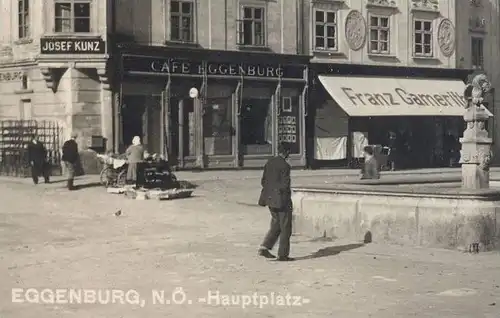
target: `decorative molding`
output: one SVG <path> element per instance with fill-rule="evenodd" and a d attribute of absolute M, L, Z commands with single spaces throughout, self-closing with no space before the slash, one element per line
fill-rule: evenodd
<path fill-rule="evenodd" d="M 54 68 L 42 67 L 40 70 L 46 83 L 47 88 L 51 89 L 54 91 L 56 88 L 56 73 Z"/>
<path fill-rule="evenodd" d="M 478 16 L 474 16 L 476 17 L 470 17 L 469 20 L 469 31 L 474 32 L 478 32 L 485 33 L 486 31 L 486 19 Z"/>
<path fill-rule="evenodd" d="M 437 0 L 411 0 L 412 6 L 412 11 L 436 12 L 440 11 L 439 10 L 439 1 Z"/>
<path fill-rule="evenodd" d="M 452 22 L 448 19 L 443 19 L 439 24 L 437 37 L 439 46 L 441 51 L 444 56 L 448 57 L 452 56 L 455 51 L 455 29 Z"/>
<path fill-rule="evenodd" d="M 102 88 L 106 90 L 110 90 L 111 88 L 109 81 L 108 73 L 106 69 L 107 68 L 97 68 L 97 73 L 99 77 L 99 81 L 101 82 L 102 86 Z"/>
<path fill-rule="evenodd" d="M 367 27 L 366 22 L 361 12 L 353 10 L 349 12 L 346 18 L 345 25 L 345 34 L 346 40 L 351 50 L 356 51 L 362 49 L 366 41 Z"/>
<path fill-rule="evenodd" d="M 366 6 L 369 7 L 377 7 L 394 9 L 398 7 L 397 6 L 396 1 L 392 0 L 368 0 Z"/>
<path fill-rule="evenodd" d="M 312 3 L 315 4 L 332 4 L 341 5 L 345 4 L 346 1 L 344 0 L 312 0 Z"/>
<path fill-rule="evenodd" d="M 13 52 L 12 47 L 8 46 L 0 46 L 0 57 L 11 57 L 13 56 Z"/>

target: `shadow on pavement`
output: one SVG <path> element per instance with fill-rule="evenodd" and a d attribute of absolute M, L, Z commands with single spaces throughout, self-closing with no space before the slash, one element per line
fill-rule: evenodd
<path fill-rule="evenodd" d="M 88 188 L 100 187 L 104 187 L 103 186 L 100 182 L 94 182 L 92 183 L 82 184 L 78 184 L 74 186 L 75 190 L 80 190 Z"/>
<path fill-rule="evenodd" d="M 364 246 L 366 244 L 362 243 L 358 243 L 354 244 L 350 244 L 338 246 L 333 246 L 320 249 L 317 251 L 309 255 L 295 258 L 295 260 L 303 260 L 312 259 L 331 256 L 339 254 L 339 253 L 359 248 Z"/>

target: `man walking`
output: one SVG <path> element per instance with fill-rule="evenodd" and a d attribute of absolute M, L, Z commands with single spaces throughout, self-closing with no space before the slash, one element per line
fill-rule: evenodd
<path fill-rule="evenodd" d="M 261 182 L 262 188 L 261 195 L 259 199 L 259 205 L 268 207 L 271 214 L 271 221 L 270 228 L 259 250 L 259 255 L 268 258 L 275 258 L 275 256 L 270 252 L 279 238 L 278 261 L 289 261 L 294 260 L 289 257 L 290 247 L 290 239 L 292 232 L 292 210 L 291 191 L 290 166 L 286 160 L 289 154 L 289 147 L 285 144 L 281 144 L 278 149 L 279 155 L 273 158 L 269 159 L 265 166 Z"/>
<path fill-rule="evenodd" d="M 79 160 L 78 145 L 76 141 L 76 134 L 72 134 L 71 139 L 67 140 L 63 145 L 62 150 L 62 160 L 65 164 L 68 176 L 67 182 L 67 186 L 68 190 L 74 190 L 74 183 L 75 171 L 77 167 L 78 161 Z"/>
<path fill-rule="evenodd" d="M 38 141 L 36 137 L 34 137 L 28 146 L 28 158 L 30 163 L 31 169 L 31 174 L 34 184 L 38 184 L 39 178 L 42 175 L 44 178 L 45 183 L 49 183 L 49 173 L 47 165 L 46 157 L 47 153 L 46 149 L 42 143 Z"/>

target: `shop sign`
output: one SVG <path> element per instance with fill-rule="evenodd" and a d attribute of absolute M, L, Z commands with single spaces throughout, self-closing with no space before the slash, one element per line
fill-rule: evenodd
<path fill-rule="evenodd" d="M 361 92 L 349 87 L 341 87 L 341 89 L 354 106 L 364 106 L 368 105 L 379 106 L 396 106 L 400 105 L 417 106 L 453 107 L 464 107 L 466 103 L 462 95 L 456 92 L 451 91 L 439 93 L 420 93 L 408 91 L 402 88 L 395 88 L 391 91 L 373 93 Z"/>
<path fill-rule="evenodd" d="M 20 71 L 14 71 L 12 72 L 6 72 L 0 73 L 0 82 L 5 82 L 21 80 L 24 74 L 24 72 Z"/>
<path fill-rule="evenodd" d="M 41 38 L 40 41 L 41 54 L 105 54 L 105 43 L 102 39 L 98 38 L 86 39 L 64 38 Z"/>
<path fill-rule="evenodd" d="M 123 67 L 125 72 L 135 72 L 178 75 L 198 75 L 217 76 L 252 77 L 275 78 L 291 78 L 302 79 L 304 75 L 305 66 L 297 65 L 277 65 L 261 64 L 239 63 L 226 63 L 198 62 L 179 59 L 167 59 L 132 56 L 127 56 L 123 58 Z"/>
<path fill-rule="evenodd" d="M 298 101 L 291 98 L 286 97 L 282 99 L 282 108 L 279 114 L 278 119 L 278 139 L 281 144 L 283 142 L 289 145 L 291 154 L 296 154 L 300 153 L 300 148 L 299 121 L 299 108 L 297 103 Z"/>

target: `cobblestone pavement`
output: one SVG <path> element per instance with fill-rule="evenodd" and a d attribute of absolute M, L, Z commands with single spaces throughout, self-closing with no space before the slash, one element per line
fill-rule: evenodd
<path fill-rule="evenodd" d="M 265 209 L 253 205 L 259 190 L 257 178 L 232 180 L 204 180 L 192 199 L 168 201 L 138 201 L 107 193 L 101 187 L 91 187 L 68 193 L 61 183 L 33 186 L 24 180 L 20 182 L 0 181 L 0 199 L 5 203 L 0 210 L 0 318 L 103 317 L 346 317 L 441 317 L 500 317 L 500 254 L 491 252 L 473 255 L 452 251 L 371 244 L 363 246 L 354 242 L 316 240 L 298 236 L 293 236 L 292 255 L 301 259 L 288 263 L 278 263 L 256 257 L 256 249 L 268 225 L 269 217 Z M 141 302 L 134 305 L 133 292 L 127 304 L 78 304 L 48 303 L 38 304 L 28 303 L 23 293 L 15 294 L 14 299 L 25 303 L 13 303 L 12 288 L 59 289 L 110 289 L 133 290 L 140 294 Z M 187 298 L 183 304 L 168 303 L 177 287 L 181 287 Z M 293 296 L 287 300 L 280 297 L 288 294 Z M 119 209 L 122 215 L 114 216 Z"/>

